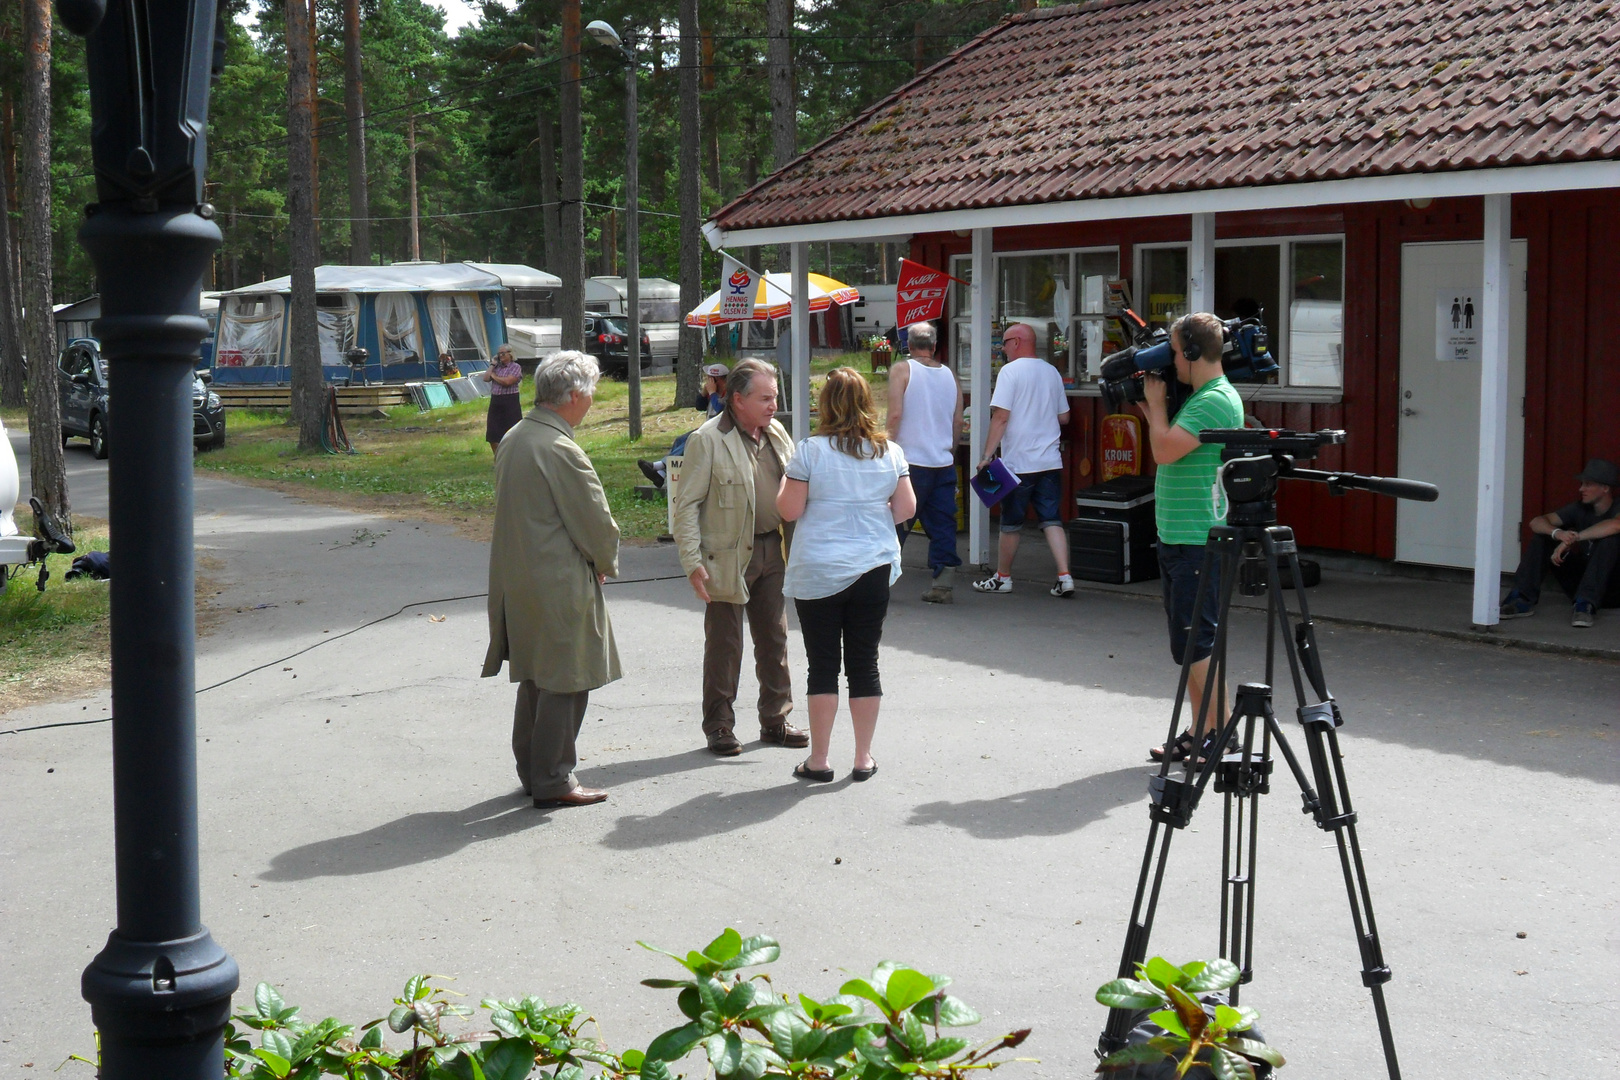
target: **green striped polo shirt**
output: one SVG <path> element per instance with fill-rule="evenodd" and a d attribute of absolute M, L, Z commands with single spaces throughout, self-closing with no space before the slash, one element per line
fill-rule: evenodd
<path fill-rule="evenodd" d="M 1156 519 L 1159 541 L 1166 544 L 1201 545 L 1206 542 L 1210 528 L 1222 522 L 1216 517 L 1212 491 L 1220 464 L 1221 446 L 1210 444 L 1200 446 L 1179 460 L 1158 466 L 1155 481 Z M 1243 405 L 1236 391 L 1223 375 L 1206 383 L 1191 395 L 1171 422 L 1195 435 L 1207 429 L 1243 427 Z"/>

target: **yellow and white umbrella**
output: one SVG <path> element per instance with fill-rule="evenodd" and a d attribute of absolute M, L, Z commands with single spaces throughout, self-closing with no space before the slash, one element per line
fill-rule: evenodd
<path fill-rule="evenodd" d="M 771 321 L 791 316 L 792 275 L 787 273 L 769 273 L 759 278 L 753 311 L 747 319 L 721 315 L 721 291 L 717 290 L 684 317 L 687 326 L 702 328 L 743 321 Z M 833 304 L 846 305 L 861 298 L 858 289 L 822 274 L 809 273 L 809 310 L 813 313 L 827 311 Z"/>

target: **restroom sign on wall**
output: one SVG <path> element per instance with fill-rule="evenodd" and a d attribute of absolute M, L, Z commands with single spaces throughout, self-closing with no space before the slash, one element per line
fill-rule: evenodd
<path fill-rule="evenodd" d="M 1436 292 L 1436 360 L 1440 362 L 1478 362 L 1480 358 L 1480 328 L 1483 324 L 1482 297 L 1480 288 L 1474 286 L 1439 287 Z"/>

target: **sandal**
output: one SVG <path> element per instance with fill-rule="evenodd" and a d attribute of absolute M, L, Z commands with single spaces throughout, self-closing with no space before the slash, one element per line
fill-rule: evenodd
<path fill-rule="evenodd" d="M 816 770 L 808 768 L 807 760 L 798 764 L 793 771 L 793 776 L 797 779 L 801 779 L 824 783 L 833 781 L 835 777 L 834 771 L 830 768 L 822 770 Z"/>
<path fill-rule="evenodd" d="M 1195 739 L 1190 730 L 1185 730 L 1166 746 L 1155 747 L 1149 750 L 1150 761 L 1159 762 L 1166 760 L 1168 750 L 1168 761 L 1177 762 L 1184 760 L 1190 753 L 1199 748 L 1199 741 Z"/>
<path fill-rule="evenodd" d="M 855 782 L 865 782 L 875 775 L 878 770 L 878 763 L 874 760 L 869 769 L 862 769 L 856 768 L 852 770 L 851 779 Z"/>

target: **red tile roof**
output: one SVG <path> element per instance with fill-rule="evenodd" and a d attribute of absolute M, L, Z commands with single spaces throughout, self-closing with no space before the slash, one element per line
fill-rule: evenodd
<path fill-rule="evenodd" d="M 985 207 L 1421 172 L 1620 158 L 1620 0 L 1103 0 L 1014 16 L 981 35 L 719 211 L 714 220 L 731 230 Z"/>

